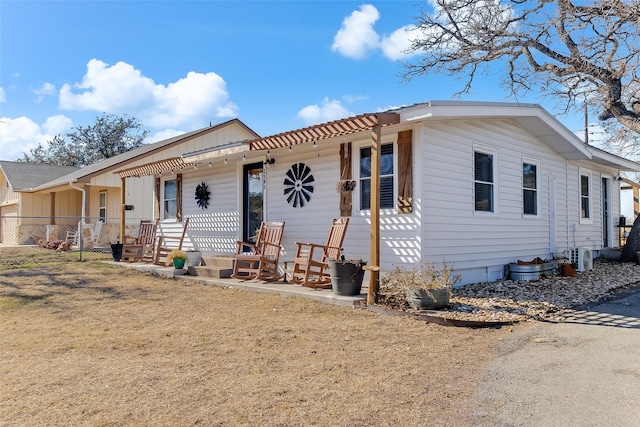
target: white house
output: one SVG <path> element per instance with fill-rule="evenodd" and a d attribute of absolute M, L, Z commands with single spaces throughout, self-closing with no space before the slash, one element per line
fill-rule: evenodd
<path fill-rule="evenodd" d="M 265 137 L 231 140 L 211 147 L 181 152 L 180 200 L 167 183 L 175 179 L 175 164 L 165 161 L 170 157 L 175 160 L 175 148 L 164 157 L 160 150 L 145 158 L 144 153 L 124 168 L 115 170 L 123 181 L 153 176 L 155 183 L 154 195 L 137 193 L 137 187 L 127 187 L 125 198 L 143 205 L 165 207 L 156 211 L 163 224 L 176 224 L 176 216 L 168 207 L 181 203 L 181 218 L 189 217 L 188 245 L 196 246 L 207 255 L 234 253 L 237 240 L 249 240 L 261 221 L 286 221 L 281 260 L 292 259 L 296 241 L 324 243 L 332 218 L 351 216 L 344 246 L 347 258 L 359 257 L 381 266 L 383 273 L 398 265 L 414 265 L 426 260 L 437 263 L 447 261 L 461 274 L 463 283 L 500 279 L 505 265 L 518 259 L 549 258 L 571 248 L 586 247 L 594 252 L 618 245 L 617 225 L 620 212 L 620 172 L 640 170 L 640 165 L 587 145 L 540 106 L 533 104 L 433 101 L 379 113 L 366 114 Z M 370 198 L 372 159 L 380 146 L 380 198 Z M 338 192 L 336 186 L 338 180 L 353 180 L 357 184 L 352 192 Z M 211 193 L 205 205 L 195 194 L 198 187 Z M 379 260 L 373 260 L 372 242 L 379 241 Z M 380 203 L 379 215 L 370 209 L 371 200 Z"/>

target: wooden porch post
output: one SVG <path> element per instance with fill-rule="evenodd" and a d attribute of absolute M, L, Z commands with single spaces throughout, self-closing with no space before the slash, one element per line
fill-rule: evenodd
<path fill-rule="evenodd" d="M 371 191 L 370 195 L 371 229 L 371 244 L 370 255 L 371 261 L 368 269 L 370 273 L 370 278 L 368 288 L 367 305 L 374 305 L 377 297 L 379 286 L 380 252 L 380 186 L 381 138 L 381 125 L 377 124 L 372 128 L 371 135 Z"/>
<path fill-rule="evenodd" d="M 125 211 L 124 204 L 125 206 L 126 183 L 126 178 L 121 177 L 121 185 L 120 189 L 121 189 L 120 199 L 121 203 L 120 212 L 120 230 L 119 235 L 120 243 L 124 243 L 125 225 Z"/>

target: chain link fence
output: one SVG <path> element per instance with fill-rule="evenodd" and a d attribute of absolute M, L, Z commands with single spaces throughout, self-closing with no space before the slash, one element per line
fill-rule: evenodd
<path fill-rule="evenodd" d="M 81 217 L 70 216 L 66 217 L 26 217 L 6 215 L 0 217 L 0 245 L 5 246 L 34 245 L 49 249 L 78 251 L 111 252 L 110 244 L 116 243 L 120 233 L 120 218 L 110 218 L 85 217 L 83 222 Z M 132 224 L 125 227 L 125 234 L 131 234 L 139 222 L 140 218 L 133 218 L 127 217 L 128 223 Z"/>

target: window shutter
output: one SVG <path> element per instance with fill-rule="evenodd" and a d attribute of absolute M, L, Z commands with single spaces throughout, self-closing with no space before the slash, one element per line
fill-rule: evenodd
<path fill-rule="evenodd" d="M 179 173 L 176 176 L 176 185 L 177 189 L 176 200 L 176 221 L 181 223 L 182 219 L 182 175 L 183 174 Z"/>
<path fill-rule="evenodd" d="M 160 189 L 161 182 L 159 177 L 155 178 L 155 190 L 154 211 L 154 216 L 156 220 L 160 219 Z"/>
<path fill-rule="evenodd" d="M 398 149 L 398 200 L 397 207 L 398 213 L 412 213 L 412 193 L 413 189 L 412 182 L 412 170 L 413 166 L 412 157 L 412 130 L 398 132 L 398 139 L 397 143 Z"/>
<path fill-rule="evenodd" d="M 340 144 L 340 180 L 352 180 L 352 155 L 351 142 Z M 347 217 L 352 215 L 352 191 L 340 191 L 340 208 L 341 216 Z"/>

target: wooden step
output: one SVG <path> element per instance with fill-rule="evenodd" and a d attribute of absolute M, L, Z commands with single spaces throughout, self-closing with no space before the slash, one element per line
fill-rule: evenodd
<path fill-rule="evenodd" d="M 188 269 L 189 275 L 211 278 L 227 278 L 231 277 L 235 260 L 235 255 L 221 255 L 223 256 L 203 257 L 201 266 L 189 266 Z"/>

